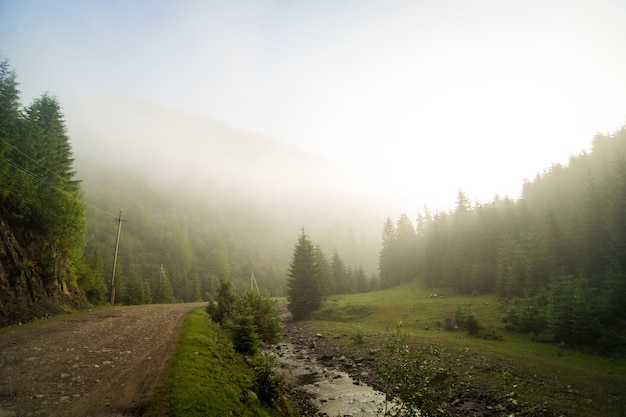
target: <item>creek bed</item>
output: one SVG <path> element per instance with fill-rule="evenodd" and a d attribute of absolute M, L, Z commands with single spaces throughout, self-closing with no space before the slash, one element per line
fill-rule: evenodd
<path fill-rule="evenodd" d="M 367 385 L 355 380 L 347 373 L 319 361 L 309 350 L 290 343 L 281 343 L 274 346 L 272 353 L 276 358 L 277 372 L 285 376 L 286 382 L 303 390 L 312 396 L 314 405 L 318 410 L 320 416 L 376 417 L 382 415 L 386 405 L 385 394 Z"/>

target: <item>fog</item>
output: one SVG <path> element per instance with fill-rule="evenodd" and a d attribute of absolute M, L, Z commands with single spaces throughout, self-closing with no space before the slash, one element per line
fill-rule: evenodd
<path fill-rule="evenodd" d="M 211 190 L 220 190 L 220 198 L 255 203 L 262 207 L 288 205 L 322 213 L 336 210 L 341 204 L 355 206 L 367 203 L 369 212 L 381 215 L 389 208 L 382 195 L 369 188 L 357 172 L 273 139 L 259 134 L 235 128 L 208 118 L 150 104 L 110 97 L 81 96 L 79 101 L 69 100 L 65 102 L 66 113 L 82 115 L 67 119 L 68 130 L 77 159 L 146 176 L 151 184 L 161 189 L 175 188 L 190 195 L 201 196 L 207 187 Z M 337 212 L 338 219 L 347 216 Z M 354 219 L 355 212 L 347 215 Z M 87 107 L 89 112 L 80 109 Z"/>
<path fill-rule="evenodd" d="M 232 128 L 221 122 L 176 110 L 109 96 L 81 95 L 79 100 L 66 99 L 64 106 L 67 114 L 80 113 L 81 117 L 68 118 L 67 125 L 76 159 L 77 177 L 84 180 L 84 189 L 93 188 L 94 176 L 102 172 L 115 172 L 133 181 L 138 177 L 155 190 L 212 208 L 234 211 L 251 219 L 259 218 L 273 229 L 271 233 L 280 239 L 293 243 L 303 227 L 328 254 L 334 249 L 341 250 L 347 260 L 363 265 L 368 272 L 375 272 L 380 233 L 385 216 L 390 215 L 390 206 L 383 195 L 372 190 L 356 172 L 262 135 Z M 95 200 L 88 201 L 91 206 L 111 213 L 128 208 L 129 203 L 119 199 L 114 207 Z M 105 185 L 108 193 L 115 195 L 115 187 Z"/>
<path fill-rule="evenodd" d="M 16 70 L 25 105 L 45 90 L 59 96 L 78 155 L 107 164 L 130 165 L 167 185 L 181 181 L 200 190 L 208 181 L 252 202 L 299 202 L 314 212 L 323 212 L 329 205 L 317 203 L 328 198 L 394 216 L 406 211 L 412 219 L 425 203 L 435 210 L 452 209 L 459 187 L 473 200 L 488 201 L 496 194 L 518 197 L 522 183 L 555 162 L 566 163 L 570 155 L 588 149 L 596 131 L 612 130 L 622 124 L 626 115 L 626 53 L 624 49 L 626 9 L 623 1 L 603 0 L 595 2 L 533 1 L 518 3 L 479 0 L 469 5 L 466 1 L 312 2 L 221 2 L 188 0 L 177 2 L 42 1 L 0 2 L 0 51 Z"/>

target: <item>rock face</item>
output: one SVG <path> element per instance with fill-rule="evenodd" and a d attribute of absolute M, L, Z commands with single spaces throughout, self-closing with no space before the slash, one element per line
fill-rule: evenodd
<path fill-rule="evenodd" d="M 51 277 L 44 277 L 38 270 L 32 256 L 29 252 L 26 245 L 21 244 L 6 223 L 0 218 L 0 327 L 22 322 L 26 322 L 37 318 L 59 313 L 63 311 L 62 306 L 80 307 L 85 306 L 85 301 L 78 290 Z"/>

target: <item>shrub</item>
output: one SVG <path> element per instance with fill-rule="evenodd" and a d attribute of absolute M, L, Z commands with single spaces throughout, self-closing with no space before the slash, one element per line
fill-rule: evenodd
<path fill-rule="evenodd" d="M 438 347 L 434 345 L 411 347 L 406 343 L 408 337 L 401 333 L 401 322 L 390 336 L 385 346 L 387 353 L 379 364 L 379 374 L 381 378 L 384 392 L 389 400 L 385 404 L 385 409 L 381 411 L 383 415 L 416 417 L 438 415 L 441 407 L 448 399 L 455 385 L 454 377 L 449 367 L 456 360 L 444 357 L 444 352 Z"/>
<path fill-rule="evenodd" d="M 263 296 L 257 292 L 251 291 L 247 291 L 243 296 L 245 308 L 248 309 L 249 314 L 253 316 L 256 329 L 261 341 L 268 343 L 275 343 L 280 340 L 282 332 L 282 320 L 276 306 L 276 300 Z"/>
<path fill-rule="evenodd" d="M 351 338 L 355 343 L 359 344 L 363 344 L 364 342 L 364 335 L 362 330 L 360 327 L 355 329 L 351 337 Z"/>
<path fill-rule="evenodd" d="M 545 314 L 546 306 L 541 306 L 535 297 L 530 299 L 516 299 L 512 300 L 502 319 L 505 324 L 505 328 L 509 330 L 527 333 L 540 333 L 547 329 L 547 320 Z"/>
<path fill-rule="evenodd" d="M 275 361 L 274 357 L 262 353 L 255 356 L 251 363 L 255 378 L 254 381 L 254 390 L 260 400 L 269 405 L 274 405 L 283 397 L 284 391 L 284 377 L 281 375 L 277 375 L 274 373 Z"/>
<path fill-rule="evenodd" d="M 209 300 L 209 304 L 206 309 L 207 313 L 211 316 L 212 320 L 217 323 L 223 323 L 226 317 L 232 310 L 236 300 L 236 297 L 233 291 L 232 282 L 227 280 L 221 279 L 217 299 L 217 301 Z"/>
<path fill-rule="evenodd" d="M 250 315 L 242 314 L 230 314 L 223 324 L 224 328 L 230 333 L 233 344 L 236 351 L 245 355 L 252 355 L 257 351 L 259 344 L 259 336 L 254 322 L 254 318 Z"/>
<path fill-rule="evenodd" d="M 254 354 L 258 348 L 260 341 L 267 343 L 275 343 L 279 341 L 282 331 L 282 321 L 276 306 L 276 301 L 249 290 L 242 295 L 234 295 L 231 282 L 222 280 L 220 284 L 217 301 L 210 300 L 206 310 L 214 321 L 223 325 L 229 332 L 236 350 L 244 354 Z"/>
<path fill-rule="evenodd" d="M 477 335 L 480 331 L 481 328 L 477 320 L 471 311 L 467 310 L 462 310 L 459 308 L 455 316 L 455 321 L 460 328 L 467 330 L 470 335 Z"/>

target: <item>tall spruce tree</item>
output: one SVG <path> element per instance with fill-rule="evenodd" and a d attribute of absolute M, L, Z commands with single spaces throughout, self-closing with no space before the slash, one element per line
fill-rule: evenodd
<path fill-rule="evenodd" d="M 6 59 L 0 62 L 0 179 L 0 215 L 6 220 L 22 216 L 21 203 L 14 197 L 23 189 L 21 181 L 26 177 L 16 166 L 15 160 L 17 152 L 16 146 L 20 138 L 21 125 L 23 118 L 20 109 L 18 86 L 15 73 L 10 67 Z"/>
<path fill-rule="evenodd" d="M 311 312 L 316 310 L 321 306 L 322 294 L 320 287 L 320 271 L 316 255 L 316 249 L 308 236 L 303 228 L 294 250 L 288 273 L 288 308 L 295 320 L 305 319 Z"/>
<path fill-rule="evenodd" d="M 380 284 L 382 288 L 392 287 L 396 279 L 398 267 L 397 266 L 397 255 L 396 250 L 397 234 L 395 226 L 390 217 L 387 217 L 384 222 L 382 236 L 382 247 L 379 254 L 379 260 L 378 264 L 380 279 Z"/>
<path fill-rule="evenodd" d="M 50 278 L 55 279 L 60 278 L 65 280 L 73 262 L 78 256 L 84 242 L 85 224 L 84 205 L 80 199 L 80 182 L 74 179 L 73 156 L 60 105 L 55 97 L 45 94 L 33 102 L 26 110 L 26 119 L 20 149 L 18 164 L 30 173 L 32 188 L 35 192 L 35 198 L 31 202 L 31 216 L 25 220 L 25 225 L 31 232 L 40 237 L 39 245 L 41 252 L 40 265 Z"/>
<path fill-rule="evenodd" d="M 85 223 L 84 206 L 80 199 L 80 183 L 74 179 L 73 159 L 71 147 L 60 105 L 55 97 L 45 94 L 36 99 L 24 111 L 20 110 L 18 89 L 15 74 L 9 67 L 7 61 L 0 61 L 0 179 L 0 215 L 10 226 L 18 238 L 27 240 L 35 262 L 45 281 L 61 280 L 66 281 L 75 280 L 73 265 L 80 263 L 80 253 L 84 241 Z"/>

